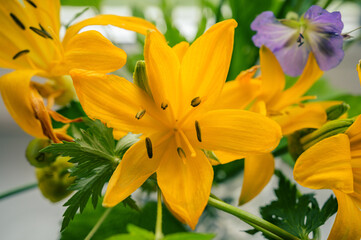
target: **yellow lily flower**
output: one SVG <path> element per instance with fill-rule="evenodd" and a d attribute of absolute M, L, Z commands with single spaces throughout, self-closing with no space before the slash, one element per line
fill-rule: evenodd
<path fill-rule="evenodd" d="M 84 26 L 98 24 L 103 25 L 112 23 L 113 25 L 145 34 L 148 29 L 155 29 L 154 25 L 142 19 L 131 17 L 121 17 L 109 15 L 98 16 L 78 23 L 69 28 L 66 33 L 66 37 L 62 43 L 59 37 L 60 25 L 59 13 L 60 7 L 60 0 L 28 0 L 22 1 L 14 0 L 2 1 L 0 8 L 0 18 L 2 26 L 0 30 L 0 44 L 2 48 L 0 54 L 0 67 L 14 69 L 15 71 L 0 77 L 0 91 L 6 106 L 13 118 L 24 131 L 33 136 L 42 138 L 52 136 L 54 141 L 58 142 L 56 135 L 51 128 L 43 129 L 44 125 L 48 124 L 49 113 L 44 112 L 40 113 L 35 109 L 43 109 L 44 101 L 35 101 L 33 97 L 34 92 L 38 92 L 50 102 L 54 102 L 63 105 L 73 98 L 74 93 L 71 79 L 68 75 L 71 68 L 79 68 L 106 73 L 114 71 L 122 67 L 126 61 L 126 55 L 124 51 L 116 47 L 108 40 L 96 31 L 89 31 L 77 34 Z M 42 84 L 30 80 L 35 75 L 46 78 L 46 83 Z M 49 111 L 52 104 L 48 104 Z M 57 113 L 52 113 L 52 118 Z"/>
<path fill-rule="evenodd" d="M 285 75 L 281 67 L 273 53 L 267 47 L 262 46 L 260 50 L 260 67 L 261 75 L 255 78 L 254 75 L 259 67 L 255 66 L 248 70 L 241 72 L 235 80 L 226 83 L 216 108 L 243 109 L 249 107 L 254 111 L 265 115 L 273 119 L 281 126 L 283 135 L 287 135 L 292 133 L 297 130 L 304 128 L 319 128 L 326 122 L 327 118 L 325 108 L 336 103 L 313 103 L 301 104 L 302 100 L 314 98 L 312 97 L 303 97 L 303 95 L 323 73 L 319 68 L 315 59 L 311 53 L 307 64 L 302 74 L 296 83 L 285 91 Z M 238 156 L 227 154 L 220 152 L 214 152 L 222 164 L 236 159 L 245 158 L 245 164 L 242 191 L 239 200 L 240 205 L 248 202 L 258 195 L 267 184 L 273 175 L 274 169 L 274 158 L 270 153 L 247 156 Z"/>
<path fill-rule="evenodd" d="M 112 207 L 126 198 L 144 183 L 148 177 L 155 173 L 166 204 L 172 213 L 180 220 L 194 229 L 207 203 L 210 193 L 213 177 L 213 168 L 202 150 L 219 150 L 233 154 L 267 153 L 276 147 L 281 137 L 280 127 L 273 121 L 260 114 L 236 109 L 227 110 L 223 109 L 213 110 L 213 106 L 219 99 L 228 71 L 233 47 L 234 29 L 237 24 L 234 20 L 227 20 L 213 26 L 190 46 L 186 43 L 181 43 L 172 48 L 168 46 L 163 36 L 155 31 L 148 32 L 144 52 L 149 91 L 145 91 L 122 77 L 81 70 L 72 70 L 71 73 L 80 102 L 88 116 L 99 119 L 114 129 L 116 139 L 128 132 L 142 133 L 142 139 L 128 150 L 110 179 L 103 203 L 107 207 Z"/>
<path fill-rule="evenodd" d="M 361 237 L 361 148 L 361 116 L 359 116 L 346 132 L 325 139 L 317 143 L 305 151 L 298 159 L 294 168 L 294 177 L 297 182 L 303 186 L 314 189 L 331 189 L 336 196 L 338 203 L 338 210 L 334 224 L 328 238 L 330 240 L 348 239 L 349 240 L 359 240 Z"/>

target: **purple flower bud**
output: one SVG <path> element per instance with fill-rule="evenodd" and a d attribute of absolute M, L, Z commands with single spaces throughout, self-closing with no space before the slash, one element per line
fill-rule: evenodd
<path fill-rule="evenodd" d="M 301 74 L 306 64 L 310 52 L 313 52 L 320 68 L 325 71 L 335 67 L 342 61 L 344 54 L 342 49 L 343 43 L 343 39 L 341 32 L 343 28 L 343 24 L 341 20 L 341 15 L 338 11 L 330 13 L 316 5 L 310 7 L 304 15 L 299 21 L 289 20 L 277 20 L 272 12 L 268 11 L 264 12 L 257 16 L 251 25 L 251 29 L 258 32 L 252 39 L 254 43 L 257 47 L 266 46 L 274 53 L 285 73 L 292 76 L 297 76 Z"/>

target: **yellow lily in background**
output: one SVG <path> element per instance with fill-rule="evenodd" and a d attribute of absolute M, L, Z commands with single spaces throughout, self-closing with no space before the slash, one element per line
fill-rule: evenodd
<path fill-rule="evenodd" d="M 303 128 L 318 128 L 326 122 L 327 118 L 325 108 L 336 103 L 301 103 L 302 100 L 311 99 L 315 97 L 303 97 L 304 93 L 320 78 L 323 73 L 319 68 L 315 59 L 311 53 L 307 64 L 302 74 L 296 83 L 285 91 L 285 75 L 275 56 L 267 47 L 263 46 L 260 50 L 260 69 L 261 75 L 255 78 L 253 77 L 259 67 L 257 66 L 245 71 L 241 72 L 235 80 L 226 83 L 219 102 L 216 104 L 216 108 L 241 109 L 249 108 L 256 112 L 263 114 L 275 120 L 281 126 L 283 135 L 287 135 Z M 239 200 L 240 205 L 248 202 L 258 195 L 267 184 L 273 175 L 274 169 L 274 159 L 271 153 L 243 156 L 237 156 L 220 152 L 214 152 L 221 163 L 226 163 L 232 160 L 237 159 L 245 158 L 245 164 L 242 191 Z"/>
<path fill-rule="evenodd" d="M 68 29 L 63 43 L 59 38 L 60 24 L 59 14 L 60 6 L 60 0 L 26 0 L 22 1 L 14 0 L 2 0 L 0 7 L 0 18 L 2 26 L 0 30 L 0 44 L 2 48 L 0 54 L 0 67 L 14 69 L 15 71 L 0 77 L 0 91 L 6 106 L 13 118 L 24 131 L 35 137 L 48 137 L 58 143 L 62 135 L 52 131 L 49 113 L 53 118 L 64 119 L 55 112 L 48 112 L 54 102 L 64 106 L 75 96 L 69 72 L 71 68 L 79 68 L 106 73 L 114 71 L 122 67 L 126 61 L 126 55 L 124 51 L 116 47 L 98 32 L 94 31 L 88 31 L 78 34 L 79 30 L 87 25 L 93 25 L 99 22 L 100 25 L 111 24 L 145 34 L 148 29 L 155 29 L 155 26 L 148 22 L 139 18 L 104 15 L 83 21 Z M 36 75 L 47 79 L 44 84 L 30 80 Z M 44 102 L 35 100 L 34 95 L 48 99 L 48 106 L 44 109 Z M 37 109 L 46 110 L 40 113 Z M 44 129 L 44 125 L 49 126 Z"/>
<path fill-rule="evenodd" d="M 336 218 L 328 239 L 333 240 L 345 239 L 352 240 L 359 240 L 361 237 L 361 147 L 361 116 L 359 116 L 346 132 L 325 139 L 317 143 L 305 151 L 298 159 L 294 168 L 294 177 L 297 182 L 303 186 L 314 189 L 331 189 L 336 196 L 338 203 L 338 210 Z"/>
<path fill-rule="evenodd" d="M 194 229 L 207 203 L 210 193 L 213 177 L 213 169 L 203 150 L 219 150 L 235 154 L 266 153 L 276 147 L 281 137 L 280 128 L 274 121 L 260 114 L 242 110 L 213 110 L 213 106 L 219 99 L 228 71 L 233 47 L 234 29 L 237 24 L 234 20 L 227 20 L 213 26 L 190 46 L 183 42 L 172 48 L 168 46 L 163 36 L 155 31 L 148 32 L 144 52 L 149 91 L 145 91 L 121 77 L 83 70 L 72 70 L 71 74 L 78 97 L 85 111 L 90 117 L 99 119 L 114 129 L 115 138 L 119 138 L 127 132 L 142 133 L 142 139 L 128 150 L 110 179 L 103 203 L 107 207 L 112 207 L 126 198 L 144 183 L 148 177 L 155 173 L 166 204 L 172 213 L 180 220 Z"/>

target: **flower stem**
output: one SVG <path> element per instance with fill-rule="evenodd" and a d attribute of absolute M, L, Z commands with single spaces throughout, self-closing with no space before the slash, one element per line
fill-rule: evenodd
<path fill-rule="evenodd" d="M 163 239 L 164 236 L 162 232 L 162 208 L 161 195 L 161 191 L 158 187 L 157 196 L 157 216 L 156 223 L 155 236 L 155 240 L 159 240 Z"/>
<path fill-rule="evenodd" d="M 113 208 L 107 208 L 105 211 L 94 226 L 89 233 L 84 239 L 85 240 L 90 240 L 94 235 L 104 221 L 107 217 Z"/>
<path fill-rule="evenodd" d="M 224 211 L 233 215 L 239 218 L 243 221 L 249 224 L 259 230 L 270 236 L 274 237 L 275 239 L 292 240 L 300 240 L 297 237 L 278 227 L 267 221 L 263 219 L 253 215 L 245 211 L 224 202 L 216 199 L 212 197 L 209 197 L 209 199 L 208 204 L 220 210 Z"/>
<path fill-rule="evenodd" d="M 38 183 L 33 183 L 31 184 L 30 184 L 14 189 L 1 194 L 0 195 L 0 200 L 10 196 L 15 195 L 19 193 L 26 192 L 24 191 L 30 190 L 37 187 L 38 185 Z"/>

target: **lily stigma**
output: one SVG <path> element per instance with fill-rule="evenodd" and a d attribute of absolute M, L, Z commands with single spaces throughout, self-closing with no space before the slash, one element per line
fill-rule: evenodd
<path fill-rule="evenodd" d="M 235 109 L 222 109 L 214 110 L 214 105 L 219 99 L 228 72 L 233 46 L 234 29 L 237 24 L 234 20 L 227 20 L 214 25 L 191 45 L 185 42 L 180 43 L 172 48 L 168 46 L 163 36 L 157 31 L 148 32 L 145 43 L 144 53 L 146 72 L 146 83 L 138 86 L 121 77 L 89 71 L 74 69 L 71 73 L 79 100 L 89 117 L 99 119 L 114 129 L 114 134 L 117 139 L 129 132 L 142 134 L 141 140 L 132 146 L 126 153 L 110 179 L 103 202 L 106 207 L 114 206 L 126 198 L 144 183 L 152 174 L 156 173 L 157 181 L 165 202 L 172 213 L 180 220 L 194 229 L 208 201 L 213 178 L 213 169 L 205 151 L 214 150 L 240 155 L 269 152 L 276 147 L 281 137 L 280 127 L 272 120 L 260 114 L 248 111 Z"/>

